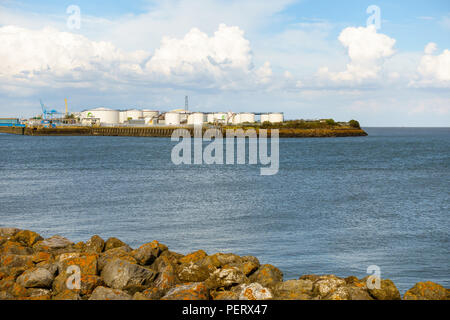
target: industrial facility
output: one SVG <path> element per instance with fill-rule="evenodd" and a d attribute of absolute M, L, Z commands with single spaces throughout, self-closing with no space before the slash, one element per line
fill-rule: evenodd
<path fill-rule="evenodd" d="M 100 108 L 88 109 L 78 113 L 74 113 L 74 117 L 79 118 L 80 123 L 84 125 L 97 125 L 104 126 L 127 125 L 163 125 L 170 126 L 193 125 L 215 124 L 230 125 L 238 125 L 246 123 L 266 122 L 275 123 L 279 123 L 284 121 L 283 113 L 276 112 L 272 113 L 255 113 L 245 112 L 241 113 L 225 112 L 194 112 L 183 109 L 177 109 L 166 112 L 162 112 L 146 109 L 142 110 L 136 109 L 118 110 L 101 107 Z"/>
<path fill-rule="evenodd" d="M 280 123 L 284 121 L 283 113 L 279 112 L 263 113 L 245 112 L 237 113 L 229 111 L 209 112 L 190 111 L 188 104 L 188 97 L 185 96 L 185 109 L 176 109 L 165 112 L 161 112 L 157 110 L 133 108 L 125 109 L 113 109 L 105 107 L 89 108 L 82 111 L 69 113 L 68 104 L 67 99 L 64 99 L 65 105 L 65 112 L 60 112 L 54 109 L 48 107 L 40 100 L 40 104 L 42 113 L 35 117 L 28 119 L 4 119 L 0 121 L 0 125 L 25 125 L 31 127 L 48 127 L 71 126 L 121 127 L 173 126 L 223 125 L 262 124 L 266 122 L 271 123 Z"/>

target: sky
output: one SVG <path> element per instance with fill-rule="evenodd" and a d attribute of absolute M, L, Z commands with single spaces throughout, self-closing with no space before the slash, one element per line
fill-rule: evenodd
<path fill-rule="evenodd" d="M 0 0 L 0 117 L 29 117 L 41 113 L 40 98 L 49 109 L 64 111 L 64 98 L 68 99 L 70 112 L 101 106 L 120 109 L 136 107 L 164 111 L 184 107 L 185 96 L 189 95 L 189 109 L 195 111 L 284 112 L 286 119 L 309 119 L 332 118 L 338 121 L 357 119 L 363 126 L 450 126 L 450 0 L 417 1 L 311 0 L 204 0 L 188 1 L 184 0 L 72 1 L 50 0 L 30 1 Z"/>

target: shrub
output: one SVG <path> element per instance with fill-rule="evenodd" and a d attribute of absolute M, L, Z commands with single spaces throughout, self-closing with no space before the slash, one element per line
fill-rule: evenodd
<path fill-rule="evenodd" d="M 358 121 L 354 120 L 350 120 L 349 123 L 350 126 L 354 128 L 360 128 L 360 125 Z"/>

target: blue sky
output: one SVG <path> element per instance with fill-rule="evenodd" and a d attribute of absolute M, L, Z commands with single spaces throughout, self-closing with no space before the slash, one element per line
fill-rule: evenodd
<path fill-rule="evenodd" d="M 450 1 L 372 1 L 350 0 L 339 1 L 311 0 L 245 1 L 177 0 L 155 1 L 28 1 L 0 0 L 0 116 L 31 116 L 39 112 L 39 97 L 51 107 L 63 109 L 64 98 L 68 97 L 71 110 L 78 111 L 93 106 L 107 106 L 115 108 L 139 107 L 168 110 L 184 105 L 184 95 L 189 94 L 192 109 L 208 111 L 218 110 L 247 111 L 283 111 L 287 118 L 313 118 L 332 117 L 338 120 L 358 119 L 363 126 L 448 126 L 450 119 Z M 68 29 L 66 8 L 76 4 L 81 10 L 81 29 Z M 377 30 L 366 25 L 369 5 L 379 6 L 381 15 L 381 28 Z"/>

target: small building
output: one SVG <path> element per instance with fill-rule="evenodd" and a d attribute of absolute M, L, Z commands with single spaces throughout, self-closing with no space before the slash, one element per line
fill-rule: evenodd
<path fill-rule="evenodd" d="M 19 119 L 17 118 L 0 118 L 0 126 L 22 126 Z"/>

